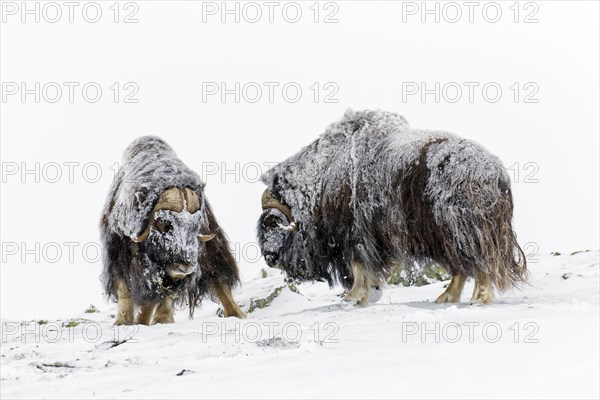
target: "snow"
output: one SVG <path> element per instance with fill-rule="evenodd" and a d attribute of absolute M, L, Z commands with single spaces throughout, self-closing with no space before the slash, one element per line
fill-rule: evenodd
<path fill-rule="evenodd" d="M 217 318 L 217 304 L 206 300 L 191 321 L 187 319 L 185 310 L 177 312 L 175 324 L 150 326 L 112 327 L 115 305 L 95 304 L 101 312 L 75 315 L 69 320 L 56 320 L 40 325 L 32 321 L 2 320 L 1 375 L 1 398 L 90 398 L 307 397 L 418 397 L 473 398 L 477 397 L 578 398 L 599 398 L 599 250 L 574 254 L 538 256 L 539 262 L 529 264 L 531 275 L 529 284 L 498 296 L 495 304 L 488 306 L 468 306 L 473 282 L 468 282 L 460 304 L 438 305 L 432 302 L 443 290 L 444 282 L 418 287 L 386 287 L 380 300 L 364 308 L 357 308 L 341 301 L 341 288 L 329 289 L 325 283 L 306 283 L 298 285 L 298 294 L 285 285 L 284 278 L 277 270 L 269 269 L 266 278 L 259 275 L 244 280 L 243 286 L 233 294 L 246 312 L 253 299 L 268 297 L 277 288 L 284 287 L 270 305 L 252 312 L 246 320 Z M 51 332 L 53 326 L 87 318 L 76 327 Z M 29 330 L 22 341 L 20 323 L 26 323 Z M 114 339 L 127 341 L 112 348 Z M 96 339 L 96 328 L 100 328 L 102 336 Z M 60 340 L 51 343 L 59 331 Z"/>
<path fill-rule="evenodd" d="M 174 187 L 182 188 L 187 186 L 200 194 L 203 184 L 198 174 L 185 165 L 177 156 L 172 148 L 161 138 L 154 136 L 144 136 L 138 138 L 131 143 L 123 153 L 122 162 L 122 167 L 112 183 L 104 210 L 109 222 L 108 226 L 118 234 L 124 234 L 131 237 L 140 235 L 144 228 L 149 214 L 159 197 L 167 188 Z M 202 206 L 204 210 L 204 197 L 200 196 Z"/>

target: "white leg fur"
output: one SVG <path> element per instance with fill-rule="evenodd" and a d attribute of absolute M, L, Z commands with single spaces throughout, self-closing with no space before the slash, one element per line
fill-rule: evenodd
<path fill-rule="evenodd" d="M 151 325 L 153 316 L 157 303 L 149 303 L 141 306 L 135 320 L 136 324 Z"/>
<path fill-rule="evenodd" d="M 223 285 L 215 288 L 217 296 L 223 306 L 224 314 L 225 317 L 236 317 L 242 319 L 246 318 L 246 314 L 241 310 L 234 300 L 230 289 L 228 285 L 224 284 Z"/>
<path fill-rule="evenodd" d="M 129 325 L 134 323 L 134 304 L 131 298 L 130 292 L 126 285 L 123 281 L 118 281 L 117 294 L 118 299 L 117 314 L 115 321 L 115 325 Z"/>
<path fill-rule="evenodd" d="M 460 301 L 461 294 L 467 279 L 465 276 L 459 275 L 455 275 L 446 289 L 435 301 L 437 303 L 456 303 Z"/>
<path fill-rule="evenodd" d="M 174 323 L 174 319 L 173 314 L 174 314 L 173 301 L 170 297 L 167 297 L 162 300 L 157 309 L 153 320 L 153 324 L 161 323 L 160 324 Z"/>
<path fill-rule="evenodd" d="M 491 304 L 495 298 L 493 286 L 490 281 L 488 277 L 484 275 L 480 275 L 475 277 L 475 286 L 471 300 L 471 304 Z"/>
<path fill-rule="evenodd" d="M 379 286 L 380 282 L 378 278 L 364 267 L 361 263 L 353 262 L 351 263 L 354 279 L 353 287 L 344 299 L 346 301 L 355 302 L 360 306 L 365 306 L 368 304 L 370 291 L 372 287 Z"/>

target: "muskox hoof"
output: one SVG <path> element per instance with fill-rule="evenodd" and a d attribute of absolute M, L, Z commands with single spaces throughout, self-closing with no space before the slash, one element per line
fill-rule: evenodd
<path fill-rule="evenodd" d="M 134 324 L 133 320 L 121 317 L 119 317 L 115 319 L 114 325 L 120 326 L 121 325 L 132 325 Z"/>
<path fill-rule="evenodd" d="M 460 302 L 460 296 L 456 296 L 455 294 L 444 292 L 435 300 L 435 303 L 441 304 L 442 303 L 456 303 Z"/>
<path fill-rule="evenodd" d="M 476 278 L 476 283 L 470 303 L 472 305 L 492 304 L 495 297 L 493 287 L 490 281 L 486 276 Z"/>
<path fill-rule="evenodd" d="M 353 289 L 345 296 L 344 301 L 348 302 L 355 303 L 355 305 L 363 307 L 368 305 L 370 303 L 375 303 L 381 299 L 383 292 L 379 286 L 372 286 L 369 291 L 363 288 L 359 288 L 358 290 Z"/>
<path fill-rule="evenodd" d="M 368 295 L 367 294 L 357 295 L 350 293 L 344 299 L 344 301 L 352 303 L 354 303 L 354 305 L 363 307 L 367 305 L 368 305 L 369 301 Z"/>
<path fill-rule="evenodd" d="M 454 275 L 450 283 L 446 289 L 435 301 L 435 303 L 456 303 L 460 302 L 460 298 L 467 278 L 462 275 Z"/>
<path fill-rule="evenodd" d="M 480 296 L 476 298 L 472 298 L 470 302 L 470 305 L 487 305 L 492 304 L 494 299 L 493 294 L 490 298 L 490 296 Z"/>
<path fill-rule="evenodd" d="M 224 317 L 235 317 L 240 319 L 244 319 L 248 316 L 238 307 L 234 308 L 236 309 L 230 310 L 224 310 Z"/>
<path fill-rule="evenodd" d="M 153 321 L 152 324 L 170 324 L 175 322 L 174 319 L 175 318 L 171 315 L 164 315 L 162 316 L 156 316 Z"/>

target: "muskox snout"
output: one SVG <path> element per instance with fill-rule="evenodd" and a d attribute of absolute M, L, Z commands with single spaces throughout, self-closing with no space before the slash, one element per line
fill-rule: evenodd
<path fill-rule="evenodd" d="M 266 261 L 269 266 L 270 267 L 274 268 L 278 268 L 278 257 L 276 253 L 265 253 L 264 256 Z"/>
<path fill-rule="evenodd" d="M 197 268 L 196 265 L 191 264 L 179 263 L 175 263 L 170 265 L 169 265 L 167 269 L 167 273 L 171 278 L 176 279 L 182 279 L 191 274 L 195 272 Z"/>

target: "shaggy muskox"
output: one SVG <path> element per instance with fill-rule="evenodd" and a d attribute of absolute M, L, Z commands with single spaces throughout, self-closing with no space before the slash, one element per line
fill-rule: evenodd
<path fill-rule="evenodd" d="M 338 281 L 349 291 L 345 299 L 364 306 L 368 301 L 370 288 L 379 286 L 390 273 L 394 265 L 433 262 L 445 267 L 454 277 L 446 290 L 435 302 L 458 302 L 467 277 L 474 277 L 476 283 L 471 302 L 489 304 L 494 298 L 493 284 L 501 291 L 526 279 L 526 261 L 512 228 L 513 204 L 509 178 L 500 160 L 475 143 L 446 132 L 410 129 L 405 118 L 395 113 L 377 111 L 347 112 L 341 120 L 333 124 L 314 142 L 267 172 L 260 178 L 268 186 L 262 197 L 262 213 L 257 228 L 260 248 L 269 266 L 283 269 L 289 277 L 300 279 L 326 279 L 331 286 Z"/>
<path fill-rule="evenodd" d="M 238 269 L 224 233 L 220 228 L 204 195 L 200 177 L 180 160 L 169 145 L 158 137 L 146 136 L 135 140 L 125 151 L 122 162 L 122 167 L 113 182 L 105 205 L 101 222 L 101 235 L 104 267 L 102 278 L 106 294 L 118 301 L 117 325 L 137 323 L 149 325 L 155 323 L 173 323 L 173 302 L 188 302 L 190 318 L 206 293 L 215 296 L 222 302 L 225 316 L 245 317 L 232 298 L 231 288 L 239 282 Z M 139 311 L 134 319 L 134 309 L 137 305 Z"/>

